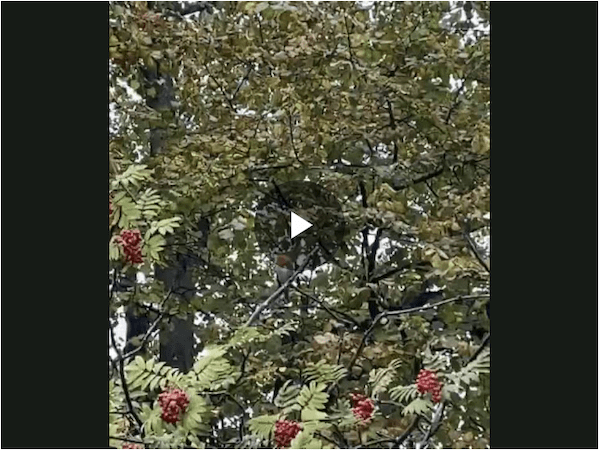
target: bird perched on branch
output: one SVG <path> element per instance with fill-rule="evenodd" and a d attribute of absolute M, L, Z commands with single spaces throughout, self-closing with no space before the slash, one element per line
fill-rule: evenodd
<path fill-rule="evenodd" d="M 276 255 L 275 264 L 275 270 L 277 281 L 279 286 L 283 285 L 294 273 L 294 263 L 292 259 L 287 255 L 283 254 Z M 287 287 L 284 293 L 285 302 L 289 301 L 289 295 Z"/>

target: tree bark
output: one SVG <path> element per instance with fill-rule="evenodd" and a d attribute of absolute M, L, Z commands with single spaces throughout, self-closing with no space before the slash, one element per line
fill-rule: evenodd
<path fill-rule="evenodd" d="M 184 318 L 171 317 L 166 326 L 162 327 L 160 333 L 160 360 L 185 372 L 193 367 L 194 347 L 193 317 Z M 155 266 L 155 277 L 164 283 L 166 292 L 173 289 L 173 293 L 180 302 L 188 303 L 195 294 L 195 284 L 192 278 L 192 266 L 190 259 L 178 254 L 174 265 L 165 269 Z M 170 75 L 160 70 L 160 64 L 156 63 L 153 67 L 146 67 L 142 70 L 145 81 L 146 87 L 154 89 L 155 96 L 146 98 L 147 105 L 159 112 L 172 111 L 175 98 L 173 90 L 173 81 Z M 150 322 L 146 316 L 138 316 L 130 306 L 126 314 L 128 323 L 127 340 L 129 348 L 129 340 L 137 335 L 144 334 L 148 329 Z M 149 141 L 151 158 L 156 156 L 165 150 L 165 146 L 168 135 L 168 129 L 164 126 L 151 128 Z"/>

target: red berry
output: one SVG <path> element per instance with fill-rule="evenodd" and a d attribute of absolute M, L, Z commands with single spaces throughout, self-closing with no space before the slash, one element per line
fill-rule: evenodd
<path fill-rule="evenodd" d="M 373 414 L 375 406 L 373 400 L 361 394 L 356 393 L 350 395 L 353 402 L 353 408 L 352 410 L 355 417 L 364 424 L 366 424 L 372 420 Z"/>
<path fill-rule="evenodd" d="M 119 244 L 123 246 L 123 251 L 125 255 L 127 261 L 133 264 L 143 263 L 143 260 L 140 246 L 142 239 L 139 230 L 135 229 L 136 230 L 123 230 L 120 235 L 116 240 Z"/>
<path fill-rule="evenodd" d="M 175 423 L 180 420 L 181 416 L 185 411 L 189 403 L 189 397 L 185 392 L 179 389 L 171 389 L 160 394 L 158 398 L 158 403 L 162 410 L 161 417 L 166 423 Z"/>
<path fill-rule="evenodd" d="M 419 393 L 423 394 L 428 392 L 432 394 L 432 400 L 437 403 L 441 401 L 442 398 L 441 393 L 442 384 L 438 379 L 436 374 L 433 371 L 422 369 L 419 373 L 416 380 L 417 385 L 417 389 Z"/>
<path fill-rule="evenodd" d="M 291 442 L 296 436 L 300 432 L 301 428 L 300 424 L 294 421 L 288 420 L 278 420 L 275 424 L 275 431 L 274 436 L 277 448 L 284 448 L 289 446 Z"/>

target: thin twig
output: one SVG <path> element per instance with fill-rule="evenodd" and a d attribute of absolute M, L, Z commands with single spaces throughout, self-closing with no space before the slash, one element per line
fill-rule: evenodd
<path fill-rule="evenodd" d="M 251 72 L 252 72 L 252 68 L 251 65 L 248 69 L 247 73 L 245 75 L 238 85 L 231 98 L 232 103 L 243 85 L 246 80 L 248 80 L 248 78 Z"/>
<path fill-rule="evenodd" d="M 145 442 L 133 439 L 125 438 L 121 437 L 109 436 L 108 438 L 110 439 L 117 440 L 134 443 L 141 444 L 146 444 Z"/>
<path fill-rule="evenodd" d="M 383 443 L 393 443 L 398 446 L 402 445 L 402 444 L 418 424 L 419 416 L 417 415 L 409 426 L 399 437 L 395 438 L 380 439 L 368 442 L 363 445 L 358 447 L 362 449 L 365 448 L 371 448 L 375 445 Z"/>
<path fill-rule="evenodd" d="M 254 321 L 258 318 L 261 312 L 266 308 L 286 290 L 297 277 L 306 267 L 310 261 L 312 257 L 316 252 L 318 248 L 314 248 L 308 255 L 303 265 L 287 280 L 272 294 L 263 302 L 259 304 L 250 317 L 244 325 L 244 327 L 250 327 Z"/>
<path fill-rule="evenodd" d="M 291 143 L 292 148 L 296 159 L 299 163 L 305 166 L 306 164 L 300 160 L 298 152 L 295 145 L 293 134 L 293 129 L 292 116 L 291 112 L 292 111 L 288 112 L 289 126 L 289 132 Z"/>
<path fill-rule="evenodd" d="M 468 364 L 475 360 L 477 357 L 483 350 L 488 343 L 489 343 L 491 334 L 488 332 L 484 338 L 481 344 L 478 348 L 470 358 L 467 363 Z"/>
<path fill-rule="evenodd" d="M 331 443 L 335 445 L 339 448 L 343 448 L 343 446 L 339 443 L 332 439 L 318 432 L 316 432 L 315 435 L 326 440 Z"/>
<path fill-rule="evenodd" d="M 337 321 L 343 323 L 350 324 L 357 326 L 359 325 L 358 321 L 357 321 L 349 315 L 332 308 L 325 303 L 309 293 L 306 292 L 295 287 L 292 288 L 302 295 L 312 300 L 324 309 L 328 313 Z M 344 318 L 337 317 L 337 313 L 338 314 L 344 317 Z"/>
<path fill-rule="evenodd" d="M 347 40 L 349 49 L 350 61 L 353 68 L 354 70 L 354 54 L 353 54 L 351 42 L 349 28 L 348 26 L 346 14 L 344 14 L 344 20 L 346 31 Z"/>
<path fill-rule="evenodd" d="M 121 351 L 116 344 L 116 343 L 113 329 L 109 322 L 109 329 L 111 337 L 112 344 L 118 355 L 119 359 L 119 374 L 122 386 L 125 396 L 128 409 L 133 417 L 138 426 L 139 431 L 143 433 L 142 429 L 143 423 L 135 411 L 132 402 L 127 384 L 125 375 L 124 370 L 124 362 L 123 357 Z"/>
<path fill-rule="evenodd" d="M 262 27 L 260 17 L 259 15 L 254 16 L 257 18 L 258 25 L 261 44 L 261 45 L 264 44 L 264 40 L 262 31 Z"/>
<path fill-rule="evenodd" d="M 229 106 L 233 112 L 235 112 L 235 108 L 232 101 L 227 94 L 224 89 L 220 82 L 211 74 L 207 64 L 205 64 L 205 68 L 209 76 L 215 83 L 218 87 L 222 94 L 225 98 Z"/>
<path fill-rule="evenodd" d="M 236 387 L 243 377 L 245 373 L 245 366 L 249 357 L 251 353 L 250 349 L 249 348 L 248 353 L 244 354 L 243 353 L 243 358 L 240 367 L 240 374 L 236 381 L 234 385 L 236 385 Z"/>
<path fill-rule="evenodd" d="M 465 79 L 460 87 L 455 94 L 455 96 L 451 105 L 451 106 L 448 111 L 447 115 L 445 119 L 445 124 L 448 124 L 450 120 L 452 114 L 455 109 L 460 103 L 458 100 L 459 95 L 460 95 L 464 88 L 466 84 L 466 79 Z"/>
<path fill-rule="evenodd" d="M 226 391 L 222 391 L 212 392 L 208 391 L 206 392 L 199 392 L 198 394 L 202 395 L 215 396 L 226 396 L 229 398 L 240 408 L 241 412 L 239 434 L 239 439 L 242 440 L 245 438 L 243 433 L 245 426 L 245 421 L 246 409 L 237 398 L 236 398 L 230 393 Z"/>
<path fill-rule="evenodd" d="M 444 168 L 445 167 L 441 166 L 435 170 L 431 172 L 412 179 L 406 182 L 396 185 L 391 186 L 395 191 L 399 191 L 405 189 L 409 187 L 436 177 L 440 175 L 444 172 Z"/>
<path fill-rule="evenodd" d="M 357 350 L 347 366 L 348 370 L 352 367 L 362 351 L 368 337 L 383 318 L 400 316 L 400 315 L 420 312 L 432 309 L 442 305 L 454 302 L 489 297 L 489 294 L 482 294 L 480 295 L 473 295 L 459 296 L 443 300 L 433 304 L 417 307 L 400 310 L 390 311 L 385 311 L 377 315 L 369 328 L 364 334 Z"/>
<path fill-rule="evenodd" d="M 416 263 L 406 263 L 398 267 L 390 269 L 382 274 L 376 276 L 371 279 L 371 283 L 376 283 L 380 281 L 390 277 L 404 270 L 409 269 L 414 267 L 418 267 L 424 263 L 418 262 Z"/>
<path fill-rule="evenodd" d="M 430 425 L 422 440 L 417 446 L 418 450 L 422 448 L 426 445 L 428 441 L 437 431 L 441 425 L 441 421 L 443 416 L 443 412 L 445 407 L 445 403 L 443 400 L 437 407 L 435 411 Z"/>
<path fill-rule="evenodd" d="M 166 312 L 162 311 L 146 332 L 139 347 L 129 352 L 120 358 L 125 360 L 131 357 L 136 354 L 143 349 L 150 337 L 150 336 L 154 331 L 164 316 Z M 172 293 L 173 288 L 171 288 L 162 302 L 161 302 L 160 307 L 161 311 L 166 302 L 169 298 Z"/>
<path fill-rule="evenodd" d="M 480 254 L 475 244 L 470 236 L 468 231 L 466 230 L 465 229 L 464 236 L 472 252 L 478 261 L 485 269 L 488 273 L 489 274 L 491 273 L 489 267 L 484 260 Z"/>

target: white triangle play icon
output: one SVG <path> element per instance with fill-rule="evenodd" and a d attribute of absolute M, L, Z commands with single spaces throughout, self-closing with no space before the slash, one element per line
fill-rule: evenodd
<path fill-rule="evenodd" d="M 291 212 L 291 237 L 292 239 L 301 233 L 313 226 L 313 224 L 309 222 L 297 215 L 293 212 Z"/>

